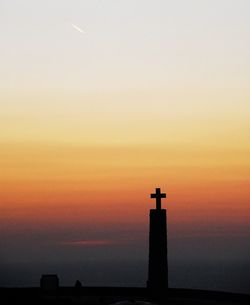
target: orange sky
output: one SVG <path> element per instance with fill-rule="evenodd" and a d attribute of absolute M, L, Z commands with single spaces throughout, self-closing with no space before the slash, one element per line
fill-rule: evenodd
<path fill-rule="evenodd" d="M 74 144 L 56 143 L 36 143 L 5 143 L 1 152 L 1 218 L 11 218 L 12 220 L 34 222 L 50 221 L 54 223 L 60 223 L 73 221 L 81 223 L 92 217 L 101 226 L 105 223 L 111 223 L 115 220 L 128 225 L 137 222 L 139 226 L 144 222 L 149 208 L 154 207 L 154 203 L 148 196 L 158 185 L 167 192 L 169 197 L 164 206 L 169 208 L 171 215 L 171 222 L 179 224 L 192 223 L 202 224 L 202 218 L 211 218 L 211 222 L 218 221 L 245 225 L 248 221 L 250 215 L 249 202 L 249 162 L 246 153 L 235 148 L 231 149 L 225 149 L 205 147 L 190 147 L 186 145 L 158 145 L 104 146 L 83 146 Z"/>

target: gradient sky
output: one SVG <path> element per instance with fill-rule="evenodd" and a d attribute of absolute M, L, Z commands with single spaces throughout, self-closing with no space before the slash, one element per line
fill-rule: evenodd
<path fill-rule="evenodd" d="M 246 0 L 179 0 L 175 1 L 159 0 L 42 0 L 0 0 L 1 49 L 0 90 L 0 241 L 3 246 L 1 257 L 2 262 L 21 262 L 33 260 L 52 260 L 61 257 L 68 260 L 78 257 L 114 257 L 123 255 L 139 258 L 147 256 L 148 210 L 155 205 L 148 195 L 158 186 L 168 193 L 168 199 L 164 207 L 168 206 L 169 220 L 170 256 L 239 259 L 248 257 L 250 232 L 250 63 L 250 2 Z"/>

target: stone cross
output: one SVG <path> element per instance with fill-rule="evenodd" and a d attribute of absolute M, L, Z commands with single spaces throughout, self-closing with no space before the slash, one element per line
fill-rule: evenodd
<path fill-rule="evenodd" d="M 155 198 L 156 200 L 156 208 L 157 210 L 161 210 L 161 200 L 162 198 L 166 198 L 166 193 L 161 193 L 161 192 L 160 188 L 156 188 L 156 192 L 153 194 L 151 194 L 151 198 Z"/>

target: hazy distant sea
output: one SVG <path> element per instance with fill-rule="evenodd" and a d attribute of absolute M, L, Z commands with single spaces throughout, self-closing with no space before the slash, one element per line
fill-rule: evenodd
<path fill-rule="evenodd" d="M 72 286 L 78 278 L 85 286 L 145 286 L 147 275 L 147 262 L 123 261 L 112 261 L 90 261 L 85 263 L 60 263 L 48 264 L 44 263 L 28 264 L 8 264 L 0 265 L 0 286 L 16 287 L 29 286 L 38 286 L 41 274 L 52 273 L 57 273 L 60 279 L 60 285 L 64 286 Z M 175 288 L 189 288 L 215 290 L 244 293 L 250 293 L 250 261 L 246 262 L 239 261 L 221 262 L 192 261 L 194 262 L 177 261 L 169 264 L 169 286 Z"/>

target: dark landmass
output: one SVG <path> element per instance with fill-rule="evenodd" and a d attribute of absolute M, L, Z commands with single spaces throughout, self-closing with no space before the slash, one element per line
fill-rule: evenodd
<path fill-rule="evenodd" d="M 128 300 L 132 302 L 140 301 L 151 302 L 155 304 L 164 305 L 166 304 L 171 305 L 199 305 L 208 305 L 212 304 L 221 305 L 241 305 L 250 304 L 250 295 L 222 292 L 201 290 L 183 289 L 177 289 L 171 288 L 164 292 L 153 296 L 147 288 L 100 287 L 81 287 L 79 290 L 74 287 L 60 287 L 54 291 L 42 291 L 41 288 L 0 288 L 0 302 L 2 305 L 33 304 L 42 305 L 51 304 L 60 305 L 58 304 L 106 305 L 121 301 Z"/>

